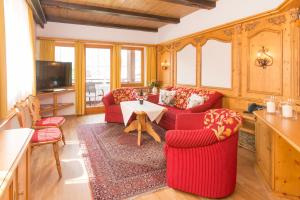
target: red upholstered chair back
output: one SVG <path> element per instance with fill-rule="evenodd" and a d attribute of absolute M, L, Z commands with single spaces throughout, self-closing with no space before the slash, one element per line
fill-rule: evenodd
<path fill-rule="evenodd" d="M 206 129 L 211 129 L 219 140 L 223 140 L 238 132 L 239 128 L 240 127 L 242 122 L 242 118 L 240 114 L 237 112 L 228 109 L 222 108 L 224 109 L 212 109 L 208 111 L 205 112 L 204 118 L 203 122 Z"/>

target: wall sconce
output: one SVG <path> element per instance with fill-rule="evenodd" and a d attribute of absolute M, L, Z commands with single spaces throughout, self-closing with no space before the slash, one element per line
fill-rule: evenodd
<path fill-rule="evenodd" d="M 161 63 L 161 66 L 163 70 L 167 70 L 170 65 L 170 64 L 166 59 L 165 61 Z"/>
<path fill-rule="evenodd" d="M 263 46 L 262 45 L 262 49 L 259 50 L 257 54 L 257 57 L 255 61 L 255 65 L 259 67 L 262 67 L 264 70 L 267 66 L 271 66 L 273 64 L 273 60 L 272 56 L 268 53 L 268 49 L 267 49 Z"/>

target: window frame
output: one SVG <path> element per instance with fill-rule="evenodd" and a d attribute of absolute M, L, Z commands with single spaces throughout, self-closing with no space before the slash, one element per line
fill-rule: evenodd
<path fill-rule="evenodd" d="M 121 82 L 121 87 L 135 87 L 144 86 L 145 77 L 144 70 L 145 66 L 144 65 L 144 56 L 145 58 L 144 52 L 144 48 L 142 47 L 123 46 L 121 47 L 121 51 L 124 50 L 137 50 L 141 51 L 141 82 L 122 82 L 122 80 L 120 76 Z M 119 67 L 122 68 L 122 66 Z M 122 59 L 121 62 L 122 64 Z M 121 55 L 121 52 L 120 53 Z"/>
<path fill-rule="evenodd" d="M 76 79 L 75 64 L 76 58 L 76 54 L 75 50 L 76 51 L 74 42 L 64 41 L 55 41 L 54 49 L 56 47 L 73 47 L 74 49 L 74 66 L 71 67 L 73 68 L 72 71 L 74 68 L 74 82 L 72 82 L 72 88 L 74 88 L 76 83 Z"/>

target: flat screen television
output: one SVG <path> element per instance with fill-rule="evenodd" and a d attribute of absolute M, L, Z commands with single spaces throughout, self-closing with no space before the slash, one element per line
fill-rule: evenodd
<path fill-rule="evenodd" d="M 50 92 L 55 90 L 56 89 L 61 88 L 65 88 L 71 86 L 72 86 L 72 63 L 70 62 L 62 62 L 42 61 L 38 61 L 40 60 L 36 61 L 36 83 L 37 91 L 42 92 Z"/>

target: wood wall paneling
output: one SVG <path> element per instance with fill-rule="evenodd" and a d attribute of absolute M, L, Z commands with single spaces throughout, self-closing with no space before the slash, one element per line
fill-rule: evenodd
<path fill-rule="evenodd" d="M 158 49 L 158 71 L 158 79 L 161 83 L 161 87 L 170 86 L 174 85 L 173 84 L 172 79 L 173 81 L 173 67 L 171 50 L 171 46 L 167 47 L 163 47 L 159 46 Z M 170 64 L 167 69 L 163 69 L 162 66 L 163 61 Z"/>
<path fill-rule="evenodd" d="M 282 63 L 283 59 L 282 55 L 283 53 L 282 38 L 283 40 L 282 32 L 281 30 L 263 29 L 256 33 L 248 36 L 248 40 L 247 65 L 247 93 L 258 93 L 269 95 L 282 95 L 283 87 L 283 82 L 282 78 L 283 74 L 283 67 Z M 268 49 L 270 54 L 273 58 L 273 65 L 269 66 L 264 69 L 255 65 L 255 61 L 257 57 L 257 52 L 263 47 Z"/>
<path fill-rule="evenodd" d="M 225 95 L 223 103 L 225 107 L 236 109 L 246 109 L 249 103 L 255 102 L 258 103 L 263 103 L 263 99 L 267 96 L 271 95 L 275 95 L 283 99 L 295 97 L 300 105 L 300 29 L 299 14 L 299 9 L 287 7 L 286 5 L 299 5 L 297 4 L 284 4 L 280 9 L 258 15 L 207 30 L 167 42 L 160 44 L 159 47 L 165 51 L 158 51 L 158 63 L 167 57 L 170 61 L 171 66 L 166 70 L 158 69 L 158 76 L 163 86 L 172 85 L 176 85 L 176 52 L 188 44 L 193 44 L 197 49 L 197 67 L 195 71 L 197 75 L 197 87 L 201 87 L 201 61 L 202 57 L 201 52 L 201 48 L 209 39 L 214 39 L 232 43 L 232 88 L 228 89 L 212 87 L 205 87 L 206 89 L 219 91 Z M 257 52 L 262 46 L 266 47 L 274 58 L 274 64 L 266 69 L 262 69 L 254 64 L 256 58 Z M 165 55 L 166 49 L 168 53 Z"/>

